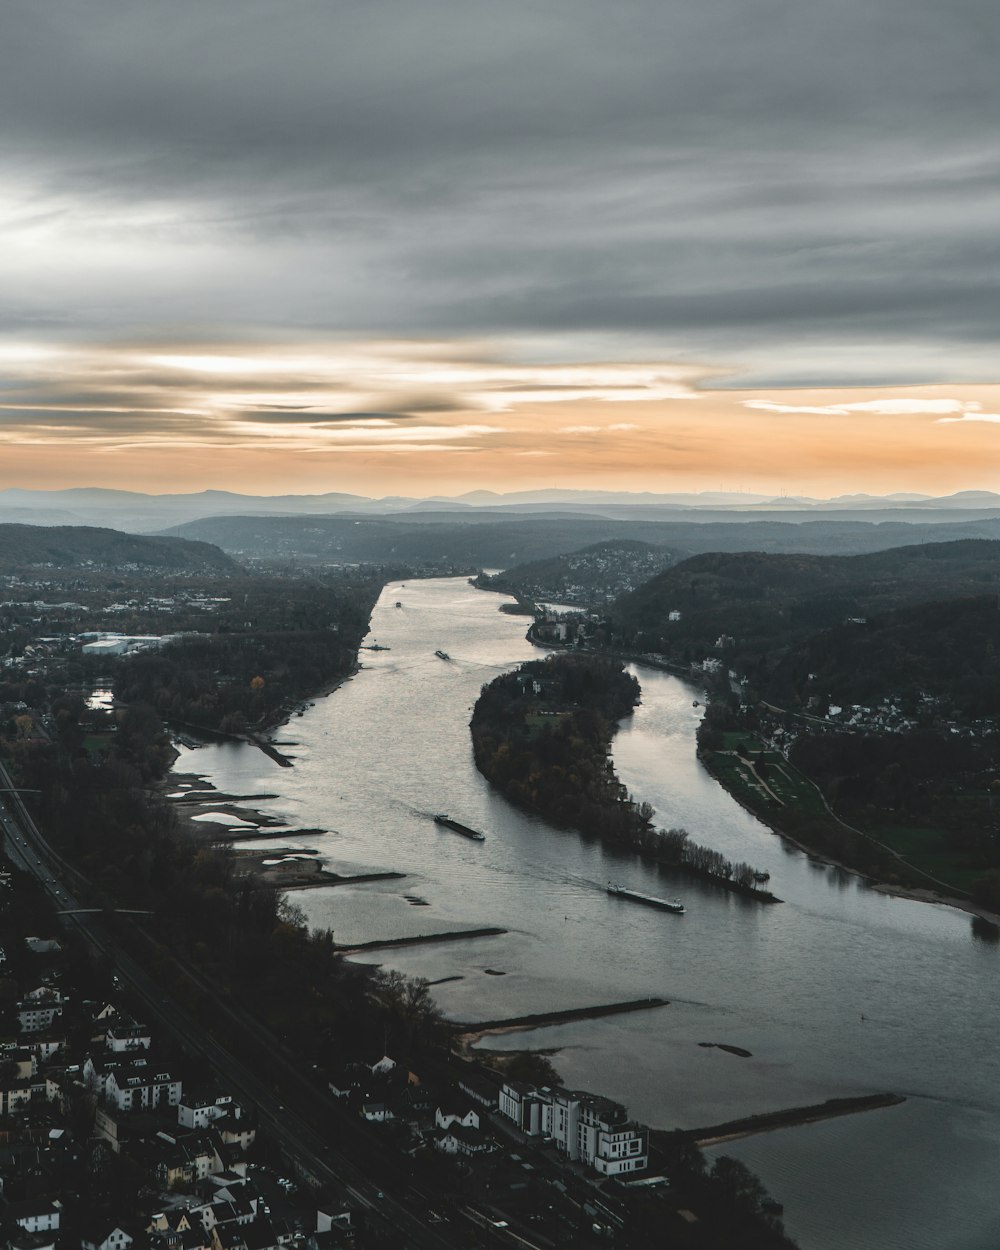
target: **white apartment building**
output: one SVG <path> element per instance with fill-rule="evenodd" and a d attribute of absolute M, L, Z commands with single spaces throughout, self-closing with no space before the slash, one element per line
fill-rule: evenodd
<path fill-rule="evenodd" d="M 500 1111 L 529 1135 L 550 1137 L 563 1154 L 573 1161 L 579 1161 L 604 1175 L 618 1176 L 643 1170 L 648 1166 L 648 1129 L 629 1120 L 624 1106 L 605 1098 L 582 1091 L 575 1091 L 562 1088 L 538 1090 L 524 1083 L 507 1082 L 500 1093 Z"/>
<path fill-rule="evenodd" d="M 105 1037 L 105 1045 L 109 1051 L 118 1054 L 142 1049 L 147 1051 L 151 1048 L 152 1040 L 151 1030 L 147 1026 L 135 1023 L 128 1023 L 120 1022 L 108 1028 Z"/>
<path fill-rule="evenodd" d="M 193 1129 L 205 1129 L 214 1121 L 233 1114 L 238 1118 L 242 1111 L 240 1105 L 235 1103 L 231 1095 L 211 1095 L 202 1097 L 184 1097 L 178 1105 L 178 1125 Z"/>
<path fill-rule="evenodd" d="M 30 1033 L 46 1031 L 50 1029 L 56 1019 L 62 1016 L 66 998 L 57 990 L 44 986 L 30 992 L 18 1003 L 17 1014 L 22 1033 Z"/>
<path fill-rule="evenodd" d="M 178 1107 L 182 1096 L 182 1082 L 167 1071 L 158 1068 L 145 1057 L 135 1056 L 96 1064 L 91 1057 L 86 1060 L 83 1072 L 86 1085 L 97 1093 L 109 1105 L 123 1111 L 148 1110 L 163 1106 Z"/>

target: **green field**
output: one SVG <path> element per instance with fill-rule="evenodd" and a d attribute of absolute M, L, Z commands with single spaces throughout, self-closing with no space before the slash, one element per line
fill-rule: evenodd
<path fill-rule="evenodd" d="M 783 806 L 811 816 L 823 816 L 827 812 L 821 796 L 815 786 L 801 773 L 789 764 L 779 752 L 764 748 L 763 744 L 751 734 L 731 731 L 723 734 L 724 743 L 722 752 L 716 752 L 712 758 L 712 767 L 726 785 L 753 806 L 762 806 L 775 811 Z M 765 775 L 762 783 L 751 769 L 747 761 L 734 753 L 741 744 L 751 753 L 755 764 L 763 752 Z"/>
<path fill-rule="evenodd" d="M 805 816 L 832 826 L 836 823 L 829 813 L 817 788 L 777 752 L 768 749 L 753 735 L 739 730 L 723 733 L 723 748 L 711 755 L 711 770 L 725 787 L 747 806 L 781 827 L 783 812 L 797 816 L 794 837 L 808 841 L 808 834 L 798 827 L 798 818 Z M 851 818 L 846 822 L 900 854 L 910 866 L 948 884 L 959 892 L 968 892 L 976 878 L 982 875 L 983 868 L 971 866 L 963 853 L 950 847 L 938 828 L 903 824 L 889 819 Z M 763 750 L 766 788 L 736 750 L 742 745 L 752 754 L 755 764 Z"/>
<path fill-rule="evenodd" d="M 973 883 L 985 871 L 980 867 L 969 867 L 966 857 L 950 848 L 937 829 L 925 827 L 867 821 L 865 825 L 866 831 L 902 855 L 911 865 L 948 883 L 960 891 L 969 892 Z"/>

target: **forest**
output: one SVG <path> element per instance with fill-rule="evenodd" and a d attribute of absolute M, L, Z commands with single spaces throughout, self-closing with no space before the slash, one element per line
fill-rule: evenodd
<path fill-rule="evenodd" d="M 271 725 L 297 704 L 350 673 L 382 582 L 376 574 L 363 572 L 352 575 L 332 573 L 303 579 L 242 578 L 229 588 L 230 602 L 188 637 L 182 637 L 160 651 L 138 654 L 115 667 L 115 696 L 119 702 L 149 704 L 160 717 L 172 723 L 238 735 Z"/>
<path fill-rule="evenodd" d="M 474 756 L 478 769 L 513 803 L 589 835 L 632 848 L 667 866 L 688 872 L 766 902 L 778 901 L 754 884 L 760 877 L 749 864 L 732 862 L 718 852 L 693 842 L 684 829 L 660 830 L 652 826 L 653 807 L 630 796 L 615 774 L 609 751 L 617 720 L 630 713 L 639 700 L 639 684 L 620 661 L 593 655 L 560 655 L 527 663 L 483 687 L 471 721 Z"/>
<path fill-rule="evenodd" d="M 98 571 L 115 569 L 204 572 L 227 574 L 237 571 L 236 563 L 215 546 L 203 541 L 191 541 L 173 537 L 151 537 L 129 534 L 110 529 L 80 526 L 38 526 L 0 523 L 0 573 L 12 573 L 29 569 L 62 570 L 78 568 L 88 574 Z"/>
<path fill-rule="evenodd" d="M 613 840 L 632 841 L 648 828 L 652 809 L 629 798 L 616 776 L 607 752 L 617 719 L 629 714 L 639 700 L 639 683 L 620 662 L 599 657 L 560 656 L 528 663 L 484 686 L 473 712 L 471 728 L 475 762 L 482 773 L 514 803 L 544 813 L 558 823 Z"/>
<path fill-rule="evenodd" d="M 1000 608 L 996 594 L 913 606 L 865 619 L 864 623 L 841 625 L 811 637 L 779 658 L 764 690 L 765 698 L 784 706 L 809 706 L 824 715 L 831 704 L 842 706 L 878 704 L 890 695 L 905 714 L 927 721 L 932 711 L 927 705 L 933 700 L 935 717 L 968 721 L 1000 714 Z"/>
<path fill-rule="evenodd" d="M 716 654 L 749 678 L 757 689 L 763 689 L 780 656 L 818 633 L 915 604 L 1000 593 L 1000 542 L 965 540 L 946 543 L 929 543 L 852 556 L 716 552 L 692 557 L 656 576 L 634 592 L 619 599 L 609 611 L 610 641 L 625 650 L 655 651 L 682 663 Z"/>

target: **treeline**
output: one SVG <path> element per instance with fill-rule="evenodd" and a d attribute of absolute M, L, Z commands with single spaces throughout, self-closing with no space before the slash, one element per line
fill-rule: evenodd
<path fill-rule="evenodd" d="M 471 726 L 474 755 L 478 769 L 515 804 L 540 812 L 557 823 L 615 841 L 632 842 L 648 829 L 653 809 L 630 798 L 616 776 L 607 753 L 616 720 L 629 713 L 639 700 L 639 683 L 619 661 L 589 656 L 560 656 L 528 663 L 484 686 L 474 709 Z"/>
<path fill-rule="evenodd" d="M 694 874 L 730 882 L 747 891 L 753 891 L 760 874 L 747 862 L 732 862 L 719 852 L 691 841 L 687 831 L 680 829 L 661 830 L 655 832 L 655 841 L 652 848 L 660 860 L 669 865 L 686 869 Z"/>
<path fill-rule="evenodd" d="M 382 582 L 369 576 L 351 580 L 340 577 L 328 580 L 293 581 L 263 578 L 240 584 L 231 604 L 211 624 L 212 631 L 183 638 L 155 653 L 142 653 L 119 664 L 116 675 L 115 698 L 122 703 L 146 702 L 165 720 L 235 734 L 269 725 L 287 713 L 293 705 L 351 672 Z"/>
<path fill-rule="evenodd" d="M 662 1208 L 655 1198 L 655 1191 L 646 1198 L 636 1212 L 636 1224 L 642 1227 L 650 1244 L 718 1250 L 792 1250 L 797 1244 L 786 1234 L 780 1217 L 781 1208 L 771 1197 L 759 1178 L 741 1161 L 727 1155 L 716 1156 L 710 1168 L 704 1156 L 684 1131 L 666 1132 L 654 1130 L 651 1135 L 652 1161 L 654 1166 L 668 1176 L 678 1209 L 696 1210 L 699 1214 L 699 1228 L 679 1226 L 669 1230 L 664 1227 Z"/>
<path fill-rule="evenodd" d="M 857 620 L 937 601 L 995 594 L 1000 588 L 1000 542 L 965 539 L 955 542 L 929 543 L 854 556 L 765 553 L 757 549 L 733 553 L 718 551 L 694 556 L 656 576 L 615 603 L 609 611 L 609 642 L 623 650 L 659 652 L 682 664 L 714 655 L 749 679 L 760 695 L 784 653 L 820 633 Z"/>
<path fill-rule="evenodd" d="M 769 902 L 774 897 L 754 887 L 759 875 L 748 863 L 731 861 L 716 851 L 693 842 L 685 830 L 653 828 L 651 804 L 636 801 L 617 778 L 608 753 L 616 722 L 639 702 L 640 686 L 620 661 L 598 656 L 573 654 L 532 661 L 484 686 L 470 722 L 476 766 L 511 801 L 553 821 L 637 850 L 671 868 L 681 869 Z"/>
<path fill-rule="evenodd" d="M 116 728 L 94 744 L 83 699 L 50 686 L 49 691 L 31 690 L 52 728 L 48 738 L 4 733 L 0 746 L 17 785 L 33 792 L 23 797 L 45 837 L 87 880 L 73 883 L 74 892 L 91 906 L 148 910 L 137 932 L 132 921 L 118 920 L 119 940 L 143 957 L 161 981 L 186 1002 L 194 992 L 175 961 L 198 968 L 224 996 L 242 1001 L 259 1019 L 290 1039 L 310 1063 L 330 1064 L 370 1047 L 395 1046 L 407 1058 L 438 1041 L 441 1034 L 440 1018 L 423 983 L 350 964 L 337 951 L 330 931 L 308 931 L 300 911 L 238 869 L 230 848 L 213 844 L 178 821 L 177 810 L 154 784 L 166 776 L 175 754 L 159 713 L 147 703 L 133 702 L 116 712 Z M 212 999 L 189 1004 L 212 1016 Z M 232 653 L 223 647 L 215 654 L 224 662 Z M 229 674 L 216 670 L 219 683 Z"/>

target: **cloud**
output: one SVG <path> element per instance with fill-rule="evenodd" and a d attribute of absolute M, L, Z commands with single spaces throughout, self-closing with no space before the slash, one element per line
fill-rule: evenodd
<path fill-rule="evenodd" d="M 614 423 L 606 426 L 583 424 L 560 427 L 559 432 L 564 434 L 579 435 L 604 434 L 618 432 L 628 432 L 638 430 L 639 426 L 633 423 Z"/>
<path fill-rule="evenodd" d="M 996 423 L 1000 423 L 1000 414 L 971 411 L 957 417 L 942 417 L 937 420 L 936 424 L 965 423 L 973 422 Z"/>
<path fill-rule="evenodd" d="M 796 405 L 764 400 L 743 400 L 743 406 L 750 409 L 779 413 L 845 416 L 855 413 L 865 413 L 877 415 L 895 415 L 949 413 L 962 413 L 975 410 L 979 405 L 952 399 L 912 398 L 878 399 L 826 405 Z"/>
<path fill-rule="evenodd" d="M 408 420 L 414 414 L 403 412 L 351 412 L 341 413 L 307 409 L 292 412 L 267 410 L 239 413 L 239 420 L 264 424 L 317 425 L 335 423 L 378 422 L 395 422 Z"/>
<path fill-rule="evenodd" d="M 711 360 L 777 384 L 978 380 L 994 370 L 997 213 L 1000 209 L 1000 89 L 990 37 L 994 13 L 979 0 L 893 0 L 751 7 L 736 0 L 681 6 L 638 0 L 622 15 L 599 0 L 489 6 L 446 0 L 330 3 L 298 0 L 292 12 L 267 0 L 206 0 L 182 11 L 168 0 L 129 6 L 94 0 L 86 14 L 57 0 L 10 0 L 0 50 L 0 115 L 5 120 L 0 199 L 0 323 L 10 334 L 44 332 L 68 342 L 109 343 L 130 335 L 163 344 L 181 327 L 195 349 L 198 343 L 397 338 L 413 335 L 523 341 L 545 334 L 571 343 L 574 357 Z"/>

